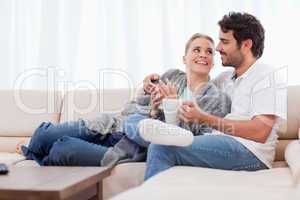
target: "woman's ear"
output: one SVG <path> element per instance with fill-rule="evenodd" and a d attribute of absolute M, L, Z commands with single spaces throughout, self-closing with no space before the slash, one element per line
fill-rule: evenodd
<path fill-rule="evenodd" d="M 186 64 L 186 55 L 182 57 L 183 59 L 183 63 Z"/>

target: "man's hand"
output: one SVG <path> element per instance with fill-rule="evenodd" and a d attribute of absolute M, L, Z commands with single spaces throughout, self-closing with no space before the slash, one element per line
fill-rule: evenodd
<path fill-rule="evenodd" d="M 154 91 L 156 84 L 152 83 L 152 81 L 158 81 L 160 77 L 159 75 L 154 73 L 155 74 L 151 74 L 145 77 L 143 81 L 143 88 L 146 93 L 151 94 L 152 91 Z"/>
<path fill-rule="evenodd" d="M 178 114 L 179 118 L 180 119 L 187 123 L 192 122 L 197 122 L 197 123 L 201 122 L 202 117 L 203 117 L 207 114 L 201 110 L 195 102 L 191 101 L 186 101 L 182 103 L 182 104 L 178 110 Z"/>

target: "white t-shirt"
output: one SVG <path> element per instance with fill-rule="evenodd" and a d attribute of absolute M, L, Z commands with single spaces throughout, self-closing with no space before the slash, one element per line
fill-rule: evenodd
<path fill-rule="evenodd" d="M 268 114 L 277 116 L 281 119 L 286 119 L 287 101 L 287 88 L 285 83 L 282 78 L 282 70 L 276 70 L 267 65 L 261 64 L 256 62 L 242 75 L 234 80 L 235 71 L 232 70 L 225 72 L 218 76 L 214 81 L 219 88 L 230 96 L 232 101 L 231 112 L 225 116 L 226 119 L 239 120 L 250 120 L 257 115 L 264 115 Z M 247 139 L 235 136 L 229 135 L 241 143 L 247 148 L 260 160 L 268 167 L 271 168 L 275 155 L 275 149 L 277 141 L 277 131 L 280 120 L 274 125 L 270 134 L 265 143 L 260 143 Z M 225 134 L 214 129 L 213 134 Z"/>

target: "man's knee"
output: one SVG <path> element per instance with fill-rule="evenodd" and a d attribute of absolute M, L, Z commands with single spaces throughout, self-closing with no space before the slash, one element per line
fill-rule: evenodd
<path fill-rule="evenodd" d="M 176 147 L 172 146 L 161 145 L 157 144 L 150 144 L 148 148 L 148 157 L 154 156 L 154 157 L 167 155 L 170 154 L 170 153 L 175 151 Z"/>

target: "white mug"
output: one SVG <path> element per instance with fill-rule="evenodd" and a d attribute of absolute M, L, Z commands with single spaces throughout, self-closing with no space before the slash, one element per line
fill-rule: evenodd
<path fill-rule="evenodd" d="M 167 123 L 177 125 L 179 121 L 177 116 L 177 112 L 179 107 L 181 103 L 180 100 L 176 99 L 170 99 L 166 98 L 162 100 L 162 105 L 165 117 L 166 124 Z"/>

